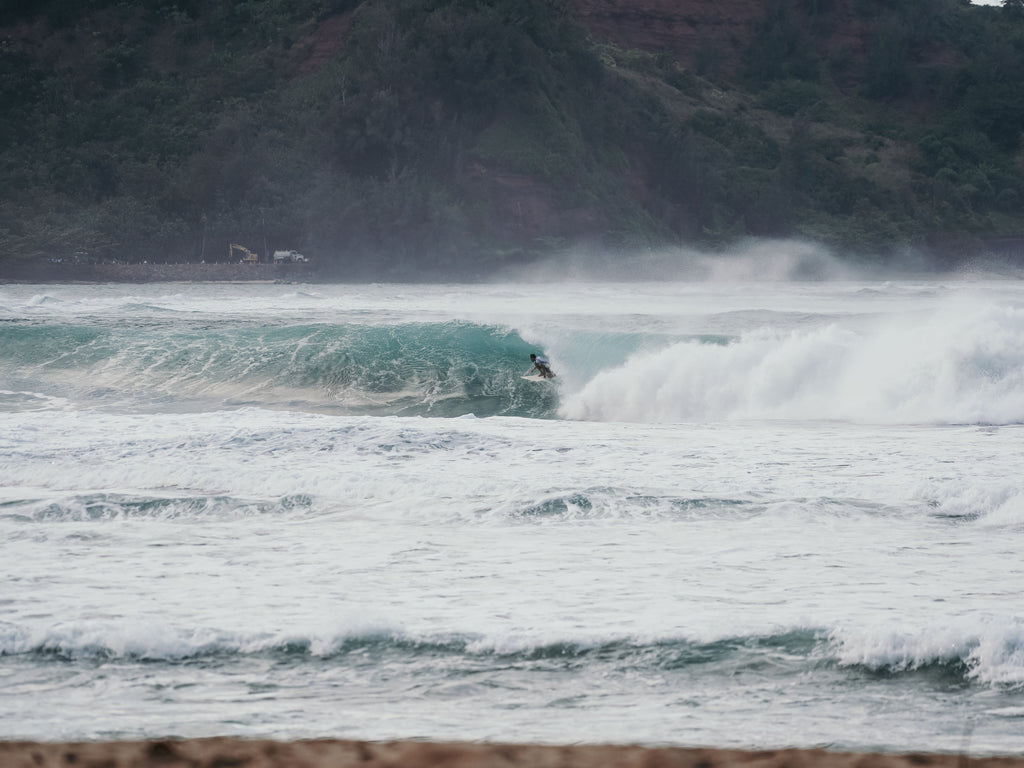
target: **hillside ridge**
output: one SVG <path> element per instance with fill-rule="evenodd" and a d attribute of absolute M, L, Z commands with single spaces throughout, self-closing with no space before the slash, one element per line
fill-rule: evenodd
<path fill-rule="evenodd" d="M 0 204 L 0 272 L 40 261 L 215 261 L 236 240 L 259 252 L 298 247 L 328 273 L 362 277 L 478 275 L 576 247 L 613 252 L 684 245 L 714 250 L 751 236 L 811 239 L 856 259 L 883 262 L 911 250 L 948 262 L 995 244 L 1015 243 L 1023 231 L 1024 13 L 951 0 L 564 0 L 318 0 L 186 3 L 45 0 L 42 4 L 16 3 L 0 14 L 0 94 L 11 107 L 0 116 L 0 177 L 9 193 Z"/>

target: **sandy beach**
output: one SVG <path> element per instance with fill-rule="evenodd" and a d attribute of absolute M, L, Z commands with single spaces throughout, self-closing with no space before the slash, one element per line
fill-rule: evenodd
<path fill-rule="evenodd" d="M 1024 768 L 1024 757 L 997 757 L 969 758 L 953 754 L 865 754 L 793 749 L 757 751 L 593 745 L 553 746 L 478 743 L 370 742 L 339 740 L 319 740 L 287 742 L 225 738 L 204 739 L 66 743 L 0 742 L 0 767 L 5 768 L 158 768 L 347 768 L 351 767 L 372 768 L 426 767 L 435 768 L 502 768 L 508 766 L 529 766 L 533 768 L 766 768 L 916 768 L 923 766 L 958 768 Z"/>

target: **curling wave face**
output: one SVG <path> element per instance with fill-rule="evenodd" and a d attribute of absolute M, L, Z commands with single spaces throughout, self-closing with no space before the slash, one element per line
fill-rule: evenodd
<path fill-rule="evenodd" d="M 90 401 L 103 405 L 158 403 L 162 409 L 175 402 L 180 409 L 193 409 L 209 405 L 283 407 L 380 415 L 456 416 L 465 414 L 551 417 L 558 404 L 554 388 L 541 389 L 519 379 L 529 366 L 530 346 L 514 332 L 497 326 L 455 322 L 370 325 L 311 324 L 272 326 L 155 323 L 124 328 L 30 325 L 5 329 L 0 366 L 22 391 L 7 390 L 6 398 L 19 408 L 37 390 L 60 393 L 65 400 Z M 39 395 L 39 406 L 53 399 Z"/>

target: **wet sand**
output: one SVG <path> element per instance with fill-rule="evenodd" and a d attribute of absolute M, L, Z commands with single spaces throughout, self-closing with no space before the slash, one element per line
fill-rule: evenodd
<path fill-rule="evenodd" d="M 945 768 L 1024 768 L 1024 756 L 972 758 L 948 754 L 865 754 L 832 752 L 821 750 L 779 750 L 757 751 L 588 745 L 558 746 L 465 743 L 393 742 L 386 743 L 332 740 L 285 742 L 223 738 L 208 739 L 67 743 L 0 742 L 0 768 L 240 768 L 513 768 L 848 768 L 919 768 L 926 765 Z"/>

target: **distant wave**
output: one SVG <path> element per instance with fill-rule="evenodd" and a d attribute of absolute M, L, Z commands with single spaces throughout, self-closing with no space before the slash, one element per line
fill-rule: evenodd
<path fill-rule="evenodd" d="M 798 504 L 790 500 L 776 504 L 749 499 L 641 494 L 634 489 L 608 486 L 492 499 L 489 508 L 473 507 L 451 511 L 451 516 L 472 524 L 544 524 L 556 521 L 605 521 L 658 520 L 679 522 L 738 521 L 805 512 L 818 517 L 828 515 L 845 519 L 858 514 L 872 520 L 880 512 L 876 504 L 848 499 L 807 499 Z M 313 494 L 297 493 L 262 501 L 227 495 L 179 495 L 152 496 L 110 492 L 69 493 L 56 497 L 50 490 L 44 498 L 9 498 L 0 503 L 0 519 L 23 523 L 110 522 L 132 520 L 228 521 L 273 515 L 289 519 L 333 514 L 322 507 L 322 500 Z M 993 518 L 995 524 L 1017 524 L 1019 517 L 1005 511 L 1019 504 L 1019 496 L 1003 488 L 993 488 L 987 500 L 974 494 L 967 501 L 954 496 L 941 501 L 929 498 L 927 505 L 930 516 L 955 523 Z M 970 504 L 970 515 L 958 514 L 964 503 Z M 438 442 L 436 451 L 449 450 Z M 916 508 L 903 514 L 919 514 Z"/>
<path fill-rule="evenodd" d="M 0 518 L 22 522 L 99 522 L 138 519 L 163 520 L 184 520 L 237 519 L 284 513 L 292 516 L 309 510 L 314 502 L 311 496 L 301 494 L 288 496 L 268 502 L 222 496 L 170 496 L 164 497 L 136 496 L 112 493 L 94 493 L 90 494 L 69 494 L 62 498 L 8 500 L 0 504 Z"/>

